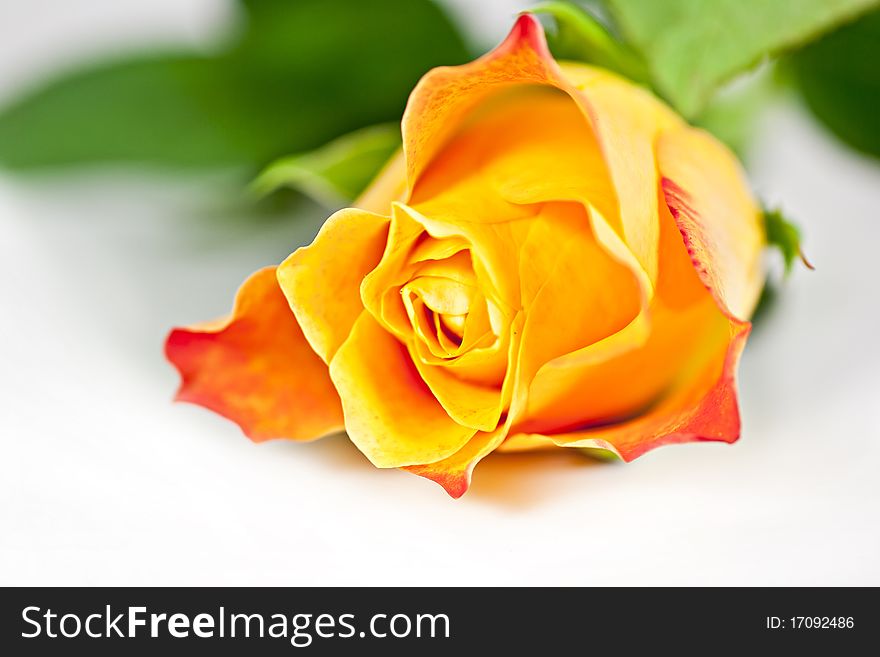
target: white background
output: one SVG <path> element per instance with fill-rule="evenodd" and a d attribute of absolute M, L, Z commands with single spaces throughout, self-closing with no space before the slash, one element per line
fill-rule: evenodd
<path fill-rule="evenodd" d="M 800 220 L 817 272 L 796 271 L 771 319 L 753 334 L 741 368 L 743 439 L 734 446 L 707 444 L 663 448 L 625 466 L 591 464 L 568 452 L 492 457 L 478 466 L 472 491 L 456 502 L 432 483 L 401 472 L 376 470 L 342 437 L 304 445 L 280 442 L 255 447 L 232 424 L 197 407 L 169 403 L 178 379 L 160 352 L 168 327 L 225 313 L 238 284 L 251 270 L 279 260 L 312 235 L 315 225 L 235 221 L 215 182 L 110 172 L 35 181 L 0 173 L 0 584 L 232 585 L 425 584 L 880 584 L 880 310 L 877 287 L 880 240 L 880 166 L 841 147 L 791 101 L 767 111 L 749 164 L 755 189 Z M 159 42 L 208 44 L 230 13 L 221 0 L 28 0 L 0 0 L 0 102 L 20 85 L 79 58 Z M 470 3 L 460 0 L 453 7 L 472 21 L 471 35 L 485 44 L 502 37 L 520 3 Z"/>

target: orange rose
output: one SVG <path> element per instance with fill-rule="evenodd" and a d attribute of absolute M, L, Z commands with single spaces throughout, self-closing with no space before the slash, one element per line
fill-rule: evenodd
<path fill-rule="evenodd" d="M 734 374 L 764 278 L 759 258 L 764 238 L 759 212 L 733 155 L 710 135 L 690 127 L 648 92 L 608 72 L 584 65 L 553 61 L 537 20 L 525 14 L 497 50 L 468 65 L 431 70 L 414 89 L 402 122 L 404 147 L 354 207 L 331 215 L 311 245 L 297 250 L 282 265 L 255 273 L 241 288 L 230 319 L 171 332 L 166 352 L 183 376 L 178 398 L 210 408 L 237 422 L 254 441 L 278 437 L 307 440 L 344 428 L 357 447 L 379 468 L 399 467 L 439 482 L 454 498 L 466 491 L 474 464 L 491 452 L 555 446 L 605 448 L 628 461 L 659 445 L 697 440 L 735 441 L 740 433 Z"/>

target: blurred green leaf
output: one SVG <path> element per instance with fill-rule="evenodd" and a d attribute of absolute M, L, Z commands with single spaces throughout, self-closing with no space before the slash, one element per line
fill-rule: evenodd
<path fill-rule="evenodd" d="M 282 187 L 293 188 L 328 206 L 339 206 L 354 200 L 401 145 L 400 128 L 398 124 L 387 124 L 362 129 L 339 138 L 314 151 L 282 158 L 268 166 L 254 182 L 251 188 L 254 193 L 262 197 Z"/>
<path fill-rule="evenodd" d="M 551 15 L 555 22 L 556 30 L 548 35 L 552 51 L 558 59 L 568 59 L 590 63 L 612 70 L 639 83 L 648 82 L 648 75 L 646 66 L 639 56 L 626 45 L 610 34 L 606 27 L 587 11 L 570 3 L 558 1 L 556 2 L 543 2 L 529 8 L 530 12 Z"/>
<path fill-rule="evenodd" d="M 789 274 L 795 260 L 800 259 L 808 269 L 814 269 L 803 254 L 801 247 L 801 236 L 798 227 L 784 216 L 780 210 L 765 210 L 764 214 L 765 228 L 768 246 L 778 249 L 783 258 L 785 274 Z"/>
<path fill-rule="evenodd" d="M 218 76 L 215 62 L 186 55 L 151 56 L 98 67 L 62 78 L 11 106 L 0 114 L 0 163 L 21 168 L 68 165 L 84 162 L 112 162 L 130 160 L 153 164 L 165 164 L 181 166 L 232 165 L 249 160 L 256 148 L 233 89 Z"/>
<path fill-rule="evenodd" d="M 648 64 L 655 87 L 687 117 L 694 117 L 705 105 L 716 88 L 739 73 L 751 68 L 768 56 L 800 46 L 876 5 L 878 0 L 734 0 L 662 0 L 604 0 L 626 39 L 643 55 Z"/>
<path fill-rule="evenodd" d="M 755 75 L 744 76 L 735 83 L 719 90 L 692 121 L 694 125 L 707 130 L 734 151 L 741 160 L 746 159 L 748 145 L 751 141 L 759 115 L 779 89 L 775 74 L 776 66 L 769 66 L 759 70 Z"/>
<path fill-rule="evenodd" d="M 88 68 L 60 77 L 0 110 L 0 163 L 15 168 L 35 168 L 96 163 L 130 162 L 179 167 L 243 166 L 255 169 L 284 154 L 311 150 L 338 136 L 366 126 L 399 119 L 410 90 L 424 72 L 436 65 L 461 63 L 470 58 L 461 38 L 445 14 L 429 0 L 242 0 L 246 22 L 237 40 L 216 56 L 204 57 L 186 53 L 144 55 Z"/>
<path fill-rule="evenodd" d="M 791 61 L 796 83 L 813 113 L 840 138 L 856 149 L 880 157 L 880 49 L 880 10 L 867 15 L 855 22 L 840 29 L 793 55 Z"/>
<path fill-rule="evenodd" d="M 714 100 L 693 120 L 693 124 L 710 132 L 733 151 L 742 159 L 745 148 L 751 135 L 754 118 L 757 112 L 758 105 L 752 103 L 749 98 L 736 97 L 718 101 Z"/>

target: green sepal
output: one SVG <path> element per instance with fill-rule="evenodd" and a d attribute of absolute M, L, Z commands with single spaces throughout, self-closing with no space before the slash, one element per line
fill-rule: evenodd
<path fill-rule="evenodd" d="M 293 188 L 330 207 L 344 205 L 355 199 L 366 187 L 401 144 L 399 125 L 394 124 L 383 124 L 362 129 L 338 138 L 315 150 L 282 158 L 269 165 L 252 183 L 251 192 L 258 197 L 262 197 L 282 187 Z"/>
<path fill-rule="evenodd" d="M 768 247 L 777 248 L 783 257 L 784 269 L 786 275 L 790 274 L 795 260 L 799 258 L 808 269 L 815 269 L 804 255 L 801 246 L 802 239 L 800 230 L 793 222 L 789 221 L 779 209 L 765 209 L 763 216 L 767 243 Z"/>

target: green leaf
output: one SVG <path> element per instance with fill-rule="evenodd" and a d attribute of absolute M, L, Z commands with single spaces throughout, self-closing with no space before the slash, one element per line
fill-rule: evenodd
<path fill-rule="evenodd" d="M 251 189 L 257 196 L 264 196 L 282 187 L 289 187 L 297 190 L 328 206 L 340 206 L 354 200 L 401 145 L 400 129 L 398 124 L 387 124 L 362 129 L 339 138 L 314 151 L 282 158 L 267 167 L 253 183 Z"/>
<path fill-rule="evenodd" d="M 877 116 L 880 105 L 880 10 L 867 15 L 855 22 L 840 29 L 793 55 L 791 60 L 795 81 L 812 112 L 841 139 L 856 149 L 880 157 L 880 121 Z"/>
<path fill-rule="evenodd" d="M 759 70 L 755 75 L 744 76 L 733 85 L 720 89 L 702 111 L 692 119 L 692 124 L 707 130 L 733 150 L 741 160 L 746 158 L 748 148 L 761 112 L 767 107 L 769 102 L 779 91 L 779 84 L 776 78 L 776 66 L 769 66 Z"/>
<path fill-rule="evenodd" d="M 583 448 L 579 448 L 580 453 L 589 458 L 598 461 L 609 463 L 621 461 L 620 457 L 613 451 L 601 448 L 595 448 L 585 447 Z"/>
<path fill-rule="evenodd" d="M 782 254 L 786 276 L 790 273 L 795 259 L 800 259 L 807 268 L 813 269 L 812 264 L 807 260 L 802 251 L 800 229 L 786 218 L 779 209 L 765 210 L 764 215 L 766 238 L 769 247 L 774 247 Z"/>
<path fill-rule="evenodd" d="M 24 169 L 90 164 L 129 163 L 179 167 L 244 167 L 256 169 L 287 153 L 308 151 L 358 128 L 399 119 L 411 88 L 427 70 L 437 65 L 462 63 L 470 58 L 463 41 L 445 14 L 430 0 L 371 0 L 368 4 L 358 0 L 243 0 L 243 23 L 236 39 L 207 58 L 186 52 L 142 55 L 82 68 L 40 86 L 0 111 L 0 165 Z"/>
<path fill-rule="evenodd" d="M 234 165 L 250 159 L 258 149 L 234 92 L 217 74 L 215 62 L 186 55 L 169 54 L 151 56 L 100 66 L 62 78 L 15 103 L 0 114 L 0 162 L 10 167 L 23 168 L 73 165 L 81 163 L 132 161 L 179 166 Z"/>
<path fill-rule="evenodd" d="M 556 31 L 549 34 L 550 47 L 557 59 L 568 59 L 590 63 L 612 70 L 639 83 L 648 82 L 648 72 L 645 64 L 638 55 L 625 44 L 613 37 L 602 23 L 585 10 L 567 2 L 542 2 L 528 10 L 533 13 L 552 15 L 556 25 Z"/>
<path fill-rule="evenodd" d="M 753 67 L 767 57 L 800 46 L 878 4 L 875 0 L 712 0 L 604 0 L 626 39 L 642 54 L 648 63 L 655 88 L 687 117 L 694 117 L 707 102 L 715 89 L 738 74 Z"/>

